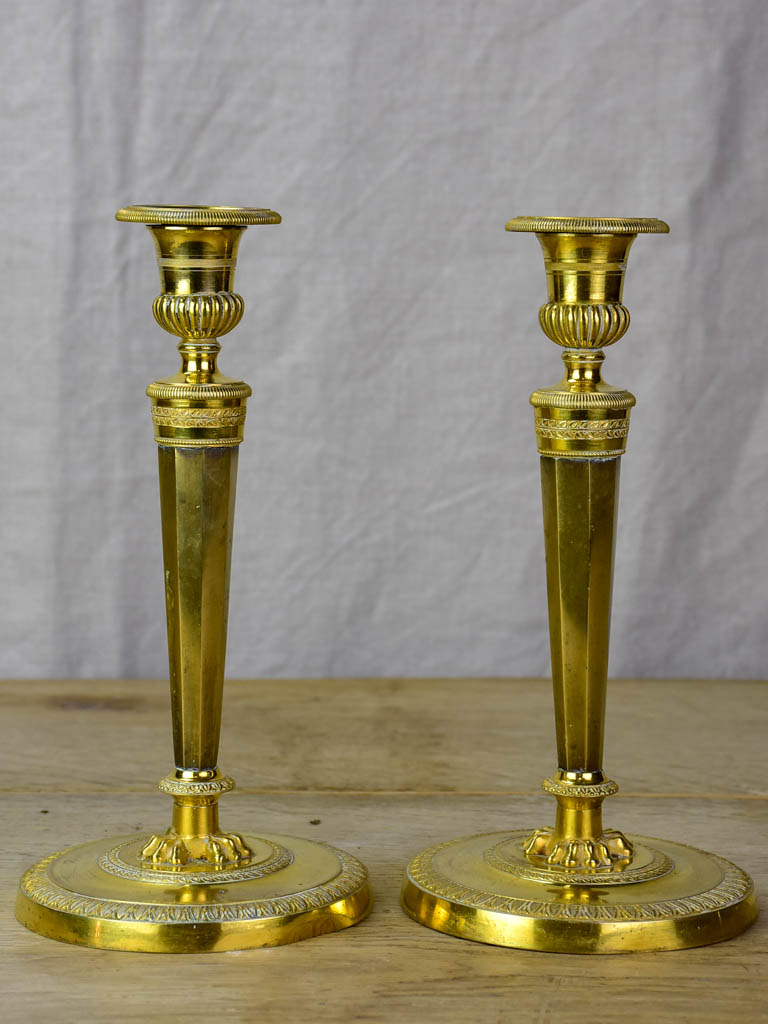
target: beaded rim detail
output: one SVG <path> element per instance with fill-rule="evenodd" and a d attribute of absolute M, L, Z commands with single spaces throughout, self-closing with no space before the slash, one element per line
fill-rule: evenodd
<path fill-rule="evenodd" d="M 535 408 L 546 408 L 582 410 L 593 409 L 628 409 L 634 407 L 636 403 L 636 399 L 630 392 L 617 388 L 609 390 L 590 392 L 569 392 L 562 386 L 557 386 L 539 389 L 532 394 L 529 400 L 531 405 Z"/>
<path fill-rule="evenodd" d="M 124 222 L 133 222 L 154 225 L 184 226 L 193 227 L 222 226 L 243 226 L 263 224 L 279 224 L 282 218 L 277 212 L 263 208 L 216 206 L 132 205 L 120 209 L 115 215 L 116 220 Z"/>
<path fill-rule="evenodd" d="M 506 231 L 522 232 L 577 234 L 662 234 L 669 233 L 669 225 L 660 219 L 565 217 L 543 217 L 521 216 L 512 219 L 506 223 Z"/>
<path fill-rule="evenodd" d="M 184 382 L 160 381 L 148 386 L 146 393 L 150 398 L 158 400 L 199 400 L 206 401 L 211 400 L 246 399 L 252 395 L 252 388 L 243 382 L 220 383 L 193 385 Z"/>

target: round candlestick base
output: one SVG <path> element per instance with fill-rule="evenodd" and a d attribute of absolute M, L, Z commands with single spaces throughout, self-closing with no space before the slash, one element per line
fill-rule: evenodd
<path fill-rule="evenodd" d="M 156 868 L 139 860 L 147 835 L 105 839 L 71 848 L 42 860 L 27 871 L 21 881 L 16 910 L 17 919 L 29 929 L 56 940 L 100 948 L 145 952 L 178 953 L 216 952 L 286 944 L 353 926 L 371 911 L 372 897 L 365 868 L 354 856 L 322 843 L 278 835 L 242 835 L 253 853 L 248 865 L 216 868 L 187 865 L 176 868 Z"/>
<path fill-rule="evenodd" d="M 632 863 L 622 870 L 595 871 L 587 875 L 534 862 L 522 851 L 531 831 L 480 834 L 453 840 L 423 851 L 408 866 L 402 893 L 402 908 L 416 921 L 441 932 L 484 943 L 539 951 L 573 953 L 621 953 L 675 949 L 705 945 L 728 939 L 745 930 L 757 917 L 757 903 L 751 879 L 739 868 L 721 857 L 678 843 L 630 835 L 635 852 Z"/>

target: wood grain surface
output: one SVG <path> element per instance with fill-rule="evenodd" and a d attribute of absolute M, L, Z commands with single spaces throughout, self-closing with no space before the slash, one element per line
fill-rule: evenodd
<path fill-rule="evenodd" d="M 0 867 L 5 910 L 0 921 L 0 1020 L 11 1022 L 234 1020 L 238 1022 L 348 1021 L 465 1022 L 695 1022 L 768 1021 L 768 916 L 732 942 L 695 950 L 619 957 L 582 957 L 532 953 L 468 943 L 424 929 L 402 915 L 397 898 L 404 865 L 422 847 L 460 834 L 548 824 L 553 802 L 538 790 L 539 779 L 553 768 L 554 744 L 550 690 L 542 680 L 318 680 L 227 683 L 221 762 L 241 788 L 221 801 L 222 821 L 227 827 L 301 834 L 341 845 L 367 862 L 377 899 L 373 915 L 358 927 L 291 946 L 237 953 L 166 957 L 92 950 L 52 942 L 23 930 L 12 917 L 18 875 L 35 859 L 75 842 L 167 826 L 171 802 L 152 788 L 171 763 L 167 682 L 29 681 L 0 684 L 4 855 Z M 606 805 L 607 825 L 698 845 L 734 860 L 752 874 L 761 893 L 767 892 L 768 799 L 764 755 L 768 707 L 768 684 L 759 681 L 624 681 L 610 684 L 606 769 L 623 787 Z"/>

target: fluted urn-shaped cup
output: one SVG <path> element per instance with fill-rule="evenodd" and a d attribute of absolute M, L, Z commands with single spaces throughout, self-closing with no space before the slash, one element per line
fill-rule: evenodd
<path fill-rule="evenodd" d="M 506 224 L 509 231 L 535 232 L 543 249 L 549 298 L 538 313 L 543 332 L 561 348 L 566 373 L 557 385 L 538 389 L 531 397 L 541 468 L 549 616 L 558 766 L 543 788 L 557 799 L 555 825 L 461 838 L 424 851 L 409 864 L 402 895 L 404 909 L 419 922 L 457 936 L 502 945 L 561 952 L 624 952 L 703 945 L 733 936 L 748 926 L 757 914 L 751 879 L 732 863 L 678 843 L 633 836 L 603 825 L 602 804 L 619 787 L 603 773 L 603 747 L 614 543 L 620 460 L 626 449 L 633 394 L 602 380 L 603 349 L 617 342 L 629 328 L 629 314 L 621 299 L 628 254 L 636 235 L 667 233 L 667 224 L 654 219 L 520 217 Z"/>
<path fill-rule="evenodd" d="M 280 215 L 264 208 L 144 206 L 120 209 L 117 220 L 147 224 L 154 240 L 162 286 L 152 308 L 157 324 L 176 337 L 181 360 L 178 373 L 148 387 L 158 454 L 175 769 L 159 785 L 173 800 L 172 824 L 166 831 L 99 840 L 47 858 L 23 875 L 16 915 L 29 928 L 60 940 L 98 947 L 156 952 L 196 952 L 268 946 L 295 941 L 354 925 L 370 911 L 371 895 L 365 868 L 357 859 L 334 847 L 294 837 L 224 828 L 219 824 L 218 801 L 235 783 L 218 766 L 238 448 L 243 439 L 249 386 L 218 371 L 219 339 L 240 324 L 245 302 L 233 289 L 238 246 L 246 226 L 280 224 Z"/>

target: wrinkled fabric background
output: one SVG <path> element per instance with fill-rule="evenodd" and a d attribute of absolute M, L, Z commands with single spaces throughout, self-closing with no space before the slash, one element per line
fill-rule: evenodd
<path fill-rule="evenodd" d="M 766 319 L 768 102 L 768 12 L 764 0 L 279 0 L 2 1 L 4 95 L 1 118 L 3 391 L 0 674 L 6 676 L 158 676 L 167 672 L 156 463 L 145 385 L 176 367 L 174 341 L 154 324 L 150 305 L 158 289 L 154 250 L 145 228 L 114 223 L 113 211 L 128 202 L 269 205 L 283 214 L 282 226 L 248 229 L 241 246 L 236 288 L 247 300 L 242 326 L 223 340 L 222 369 L 253 384 L 239 474 L 227 673 L 232 676 L 547 674 L 549 666 L 538 466 L 528 394 L 560 378 L 559 351 L 538 331 L 537 310 L 546 297 L 542 256 L 534 237 L 505 234 L 504 222 L 515 214 L 658 216 L 672 224 L 668 237 L 639 237 L 631 253 L 624 300 L 634 318 L 628 336 L 609 351 L 604 376 L 638 395 L 622 480 L 610 672 L 625 676 L 764 676 L 768 662 L 766 579 Z"/>

